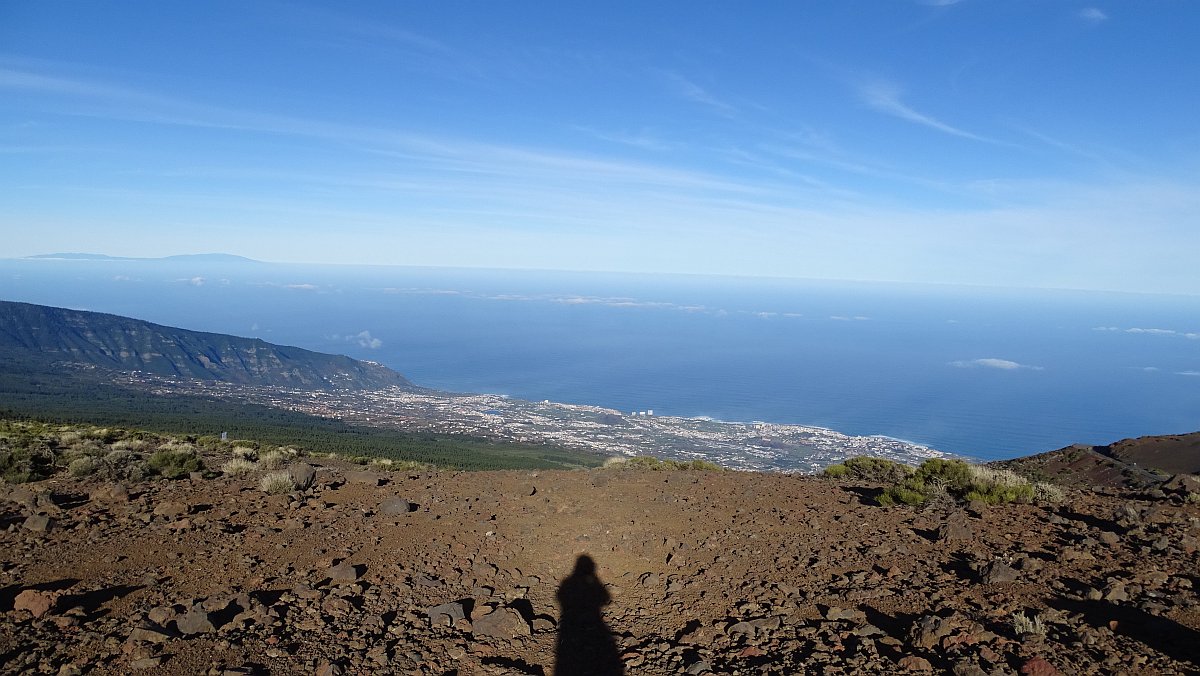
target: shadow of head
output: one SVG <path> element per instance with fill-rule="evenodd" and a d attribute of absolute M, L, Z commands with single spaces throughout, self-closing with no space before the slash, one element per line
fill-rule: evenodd
<path fill-rule="evenodd" d="M 606 676 L 618 676 L 624 673 L 623 664 L 620 660 L 612 633 L 603 618 L 602 610 L 612 599 L 596 573 L 596 564 L 590 556 L 580 555 L 570 576 L 564 579 L 558 588 L 557 597 L 561 610 L 559 622 L 555 674 L 564 675 L 572 674 Z"/>

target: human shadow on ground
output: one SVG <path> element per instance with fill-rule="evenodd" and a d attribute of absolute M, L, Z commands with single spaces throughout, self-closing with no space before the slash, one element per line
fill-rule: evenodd
<path fill-rule="evenodd" d="M 622 676 L 624 671 L 612 633 L 604 621 L 602 610 L 612 599 L 596 574 L 596 564 L 590 556 L 580 554 L 571 575 L 564 579 L 558 588 L 557 597 L 561 609 L 556 650 L 555 674 L 559 676 Z"/>

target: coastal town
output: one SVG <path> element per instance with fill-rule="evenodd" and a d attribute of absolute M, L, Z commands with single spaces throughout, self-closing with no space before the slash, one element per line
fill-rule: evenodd
<path fill-rule="evenodd" d="M 161 394 L 197 394 L 238 400 L 371 426 L 444 434 L 467 435 L 495 440 L 556 446 L 611 456 L 649 455 L 679 460 L 706 460 L 730 469 L 811 473 L 852 456 L 871 455 L 914 465 L 932 457 L 954 457 L 950 454 L 901 440 L 878 436 L 853 436 L 820 427 L 759 422 L 730 422 L 699 418 L 654 415 L 652 411 L 623 412 L 603 407 L 545 401 L 528 401 L 495 394 L 458 394 L 418 388 L 391 387 L 377 390 L 310 390 L 252 386 L 210 381 L 175 380 L 138 373 L 129 375 L 127 383 Z"/>

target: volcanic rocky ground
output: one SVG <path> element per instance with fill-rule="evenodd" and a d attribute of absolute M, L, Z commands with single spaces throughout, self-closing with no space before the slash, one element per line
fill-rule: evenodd
<path fill-rule="evenodd" d="M 777 474 L 619 469 L 551 472 L 375 473 L 337 460 L 308 460 L 316 469 L 312 487 L 290 495 L 266 495 L 255 477 L 154 480 L 125 486 L 65 478 L 6 488 L 0 504 L 0 662 L 5 673 L 574 674 L 824 673 L 952 672 L 956 674 L 1197 673 L 1200 668 L 1200 604 L 1197 597 L 1200 506 L 1179 494 L 1070 491 L 1064 503 L 922 510 L 874 505 L 875 486 Z M 1016 613 L 1041 623 L 1020 634 L 1012 621 Z"/>

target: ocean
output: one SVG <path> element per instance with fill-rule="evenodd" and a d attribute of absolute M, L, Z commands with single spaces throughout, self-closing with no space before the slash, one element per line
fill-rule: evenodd
<path fill-rule="evenodd" d="M 981 459 L 1013 457 L 1079 443 L 1101 444 L 1132 436 L 1200 430 L 1200 297 L 722 277 L 236 263 L 201 261 L 103 261 L 0 259 L 0 299 L 113 313 L 184 328 L 246 336 L 384 363 L 421 385 L 450 391 L 480 392 L 691 417 L 814 425 L 856 435 L 885 435 Z"/>

